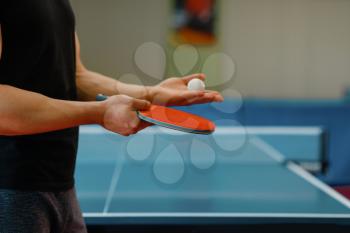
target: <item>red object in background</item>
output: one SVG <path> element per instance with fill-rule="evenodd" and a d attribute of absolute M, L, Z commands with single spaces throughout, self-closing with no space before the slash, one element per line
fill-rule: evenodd
<path fill-rule="evenodd" d="M 350 186 L 340 186 L 338 187 L 334 187 L 335 190 L 341 194 L 346 197 L 350 200 Z"/>
<path fill-rule="evenodd" d="M 213 6 L 213 0 L 187 0 L 186 3 L 186 10 L 192 14 L 196 16 L 198 16 L 202 14 L 204 12 L 210 12 Z"/>
<path fill-rule="evenodd" d="M 176 22 L 176 32 L 174 35 L 174 40 L 181 44 L 206 45 L 211 45 L 216 42 L 215 29 L 215 8 L 216 0 L 176 0 L 176 9 L 177 19 L 183 19 Z"/>

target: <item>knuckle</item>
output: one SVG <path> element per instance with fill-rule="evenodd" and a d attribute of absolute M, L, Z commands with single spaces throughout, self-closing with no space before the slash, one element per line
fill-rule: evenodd
<path fill-rule="evenodd" d="M 126 132 L 120 132 L 119 134 L 123 136 L 128 136 L 130 135 Z"/>
<path fill-rule="evenodd" d="M 130 102 L 130 101 L 132 98 L 128 96 L 124 95 L 118 95 L 118 97 L 121 101 L 128 102 L 126 103 Z"/>
<path fill-rule="evenodd" d="M 138 127 L 138 123 L 132 123 L 130 126 L 130 130 L 132 131 L 136 131 Z"/>
<path fill-rule="evenodd" d="M 129 96 L 122 94 L 120 94 L 119 97 L 121 98 L 125 98 L 126 99 L 131 98 Z"/>
<path fill-rule="evenodd" d="M 135 131 L 130 129 L 128 131 L 124 133 L 126 135 L 124 136 L 129 136 L 135 134 Z"/>

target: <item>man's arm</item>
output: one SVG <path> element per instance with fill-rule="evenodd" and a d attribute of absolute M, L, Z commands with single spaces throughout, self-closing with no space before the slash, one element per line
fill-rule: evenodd
<path fill-rule="evenodd" d="M 95 102 L 83 102 L 56 100 L 36 93 L 23 90 L 5 85 L 0 85 L 0 135 L 6 135 L 10 136 L 15 135 L 23 135 L 47 132 L 72 127 L 84 124 L 102 124 L 103 116 L 104 112 L 103 103 Z"/>
<path fill-rule="evenodd" d="M 75 37 L 76 43 L 76 78 L 78 93 L 79 100 L 84 101 L 91 101 L 95 100 L 97 94 L 102 93 L 106 95 L 116 95 L 121 94 L 136 98 L 143 99 L 149 99 L 148 94 L 148 87 L 141 86 L 123 83 L 116 80 L 95 72 L 88 70 L 83 64 L 80 57 L 80 45 L 77 34 Z"/>
<path fill-rule="evenodd" d="M 94 100 L 97 94 L 101 93 L 107 95 L 116 95 L 121 94 L 149 101 L 155 104 L 166 105 L 186 105 L 210 102 L 215 101 L 222 101 L 223 97 L 218 92 L 209 90 L 203 91 L 187 91 L 187 83 L 194 78 L 205 79 L 205 74 L 195 74 L 180 78 L 169 78 L 155 86 L 144 86 L 127 84 L 91 71 L 86 68 L 83 64 L 80 57 L 80 45 L 77 34 L 75 35 L 76 47 L 76 78 L 79 100 L 86 101 Z"/>
<path fill-rule="evenodd" d="M 140 109 L 147 109 L 149 105 L 148 101 L 134 99 L 129 97 L 120 95 L 101 102 L 88 102 L 68 101 L 53 99 L 40 94 L 20 89 L 10 86 L 0 84 L 0 135 L 12 136 L 17 135 L 24 135 L 41 133 L 68 128 L 84 124 L 100 124 L 109 130 L 126 136 L 135 133 L 148 125 L 140 122 L 136 115 L 135 110 Z M 0 27 L 0 58 L 1 60 L 2 43 L 1 24 Z"/>
<path fill-rule="evenodd" d="M 31 134 L 51 131 L 76 126 L 81 124 L 96 123 L 100 123 L 102 111 L 101 104 L 95 103 L 83 103 L 57 100 L 49 98 L 39 94 L 19 89 L 5 85 L 0 85 L 0 135 L 16 135 Z M 2 53 L 2 41 L 1 24 L 0 27 L 0 60 Z"/>
<path fill-rule="evenodd" d="M 98 102 L 94 101 L 88 102 L 69 101 L 53 99 L 37 93 L 27 91 L 10 86 L 4 85 L 0 85 L 0 135 L 12 136 L 17 135 L 24 135 L 41 133 L 68 128 L 86 124 L 99 124 L 111 131 L 126 136 L 133 134 L 149 125 L 140 121 L 137 116 L 135 110 L 143 110 L 149 108 L 149 102 L 122 95 L 114 96 L 105 101 Z"/>

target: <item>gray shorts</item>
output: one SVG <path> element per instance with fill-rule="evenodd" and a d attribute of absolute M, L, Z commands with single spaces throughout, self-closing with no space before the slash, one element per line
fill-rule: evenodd
<path fill-rule="evenodd" d="M 83 219 L 77 199 L 75 189 L 62 192 L 48 192 L 26 191 L 21 191 L 4 189 L 0 189 L 0 233 L 87 233 L 86 227 Z"/>

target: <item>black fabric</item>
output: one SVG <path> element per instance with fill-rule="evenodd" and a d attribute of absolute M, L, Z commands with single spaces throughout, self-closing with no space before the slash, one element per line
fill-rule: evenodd
<path fill-rule="evenodd" d="M 84 221 L 77 199 L 75 189 L 71 189 L 63 192 L 50 192 L 24 191 L 0 189 L 0 232 L 3 233 L 87 233 L 86 227 Z"/>
<path fill-rule="evenodd" d="M 2 30 L 3 46 L 0 64 L 0 83 L 43 94 L 49 97 L 66 100 L 76 100 L 75 67 L 75 45 L 74 38 L 75 28 L 74 15 L 68 0 L 0 0 L 0 22 Z M 77 148 L 78 128 L 72 128 L 48 133 L 23 136 L 0 136 L 0 188 L 46 191 L 57 191 L 71 189 L 74 184 L 73 178 Z"/>

